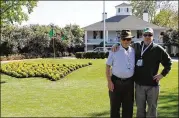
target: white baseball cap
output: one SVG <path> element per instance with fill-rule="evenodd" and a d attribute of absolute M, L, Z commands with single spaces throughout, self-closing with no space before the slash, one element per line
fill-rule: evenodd
<path fill-rule="evenodd" d="M 148 32 L 153 34 L 154 32 L 152 28 L 148 27 L 144 29 L 143 32 L 143 33 L 147 33 Z"/>

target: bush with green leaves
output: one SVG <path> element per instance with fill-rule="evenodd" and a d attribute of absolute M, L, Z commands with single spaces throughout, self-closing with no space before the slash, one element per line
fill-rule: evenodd
<path fill-rule="evenodd" d="M 84 45 L 83 40 L 84 34 L 84 30 L 77 25 L 66 25 L 63 29 L 56 25 L 52 25 L 54 26 L 55 35 L 52 40 L 51 38 L 50 40 L 49 33 L 51 29 L 51 25 L 41 25 L 37 24 L 31 25 L 27 25 L 22 27 L 15 25 L 11 25 L 7 24 L 1 28 L 1 37 L 0 48 L 1 52 L 0 56 L 6 56 L 9 54 L 19 54 L 26 53 L 30 54 L 31 59 L 32 57 L 53 57 L 53 39 L 55 39 L 54 45 L 55 47 L 55 51 L 56 57 L 67 56 L 71 53 L 70 55 L 74 55 L 72 53 L 77 52 L 77 50 L 85 51 L 84 50 Z M 63 36 L 65 40 L 61 40 L 62 36 L 63 33 Z"/>
<path fill-rule="evenodd" d="M 15 63 L 10 63 L 2 64 L 2 66 L 0 70 L 0 72 L 8 75 L 13 77 L 20 78 L 35 77 L 39 77 L 48 78 L 50 80 L 55 81 L 60 79 L 64 77 L 70 73 L 80 68 L 91 65 L 93 64 L 91 62 L 87 63 L 74 63 L 62 64 L 46 63 L 42 63 L 18 62 L 13 62 Z"/>
<path fill-rule="evenodd" d="M 103 59 L 108 57 L 109 53 L 110 52 L 77 52 L 75 55 L 76 58 L 80 58 L 91 59 Z"/>
<path fill-rule="evenodd" d="M 76 58 L 83 58 L 83 52 L 76 52 L 75 55 Z"/>
<path fill-rule="evenodd" d="M 13 60 L 21 60 L 26 58 L 25 55 L 21 54 L 10 54 L 7 56 L 0 56 L 0 60 L 2 61 Z"/>

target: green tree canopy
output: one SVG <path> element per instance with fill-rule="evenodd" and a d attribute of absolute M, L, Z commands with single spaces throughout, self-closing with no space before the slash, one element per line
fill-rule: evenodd
<path fill-rule="evenodd" d="M 144 1 L 130 0 L 130 4 L 131 4 L 133 9 L 132 10 L 133 15 L 137 16 L 139 18 L 143 19 L 143 14 L 144 10 L 147 10 L 149 14 L 149 22 L 153 22 L 152 21 L 154 18 L 157 12 L 157 10 L 159 10 L 161 8 L 165 7 L 165 5 L 166 5 L 170 2 L 168 1 Z"/>
<path fill-rule="evenodd" d="M 27 21 L 28 19 L 28 14 L 31 14 L 29 13 L 33 12 L 33 8 L 37 6 L 37 0 L 0 0 L 1 7 L 0 9 L 1 21 L 1 25 L 5 23 L 7 24 L 10 23 L 12 24 L 16 22 L 21 24 L 23 20 Z M 26 13 L 25 14 L 25 9 L 27 9 L 28 13 Z"/>
<path fill-rule="evenodd" d="M 84 30 L 80 28 L 80 26 L 75 24 L 73 25 L 69 24 L 71 25 L 66 25 L 63 29 L 64 34 L 66 34 L 67 39 L 70 45 L 81 45 L 83 43 L 84 31 Z"/>
<path fill-rule="evenodd" d="M 144 10 L 148 10 L 149 16 L 149 20 L 150 22 L 156 13 L 157 7 L 157 2 L 155 1 L 142 1 L 130 0 L 131 4 L 133 9 L 132 10 L 133 15 L 137 16 L 139 18 L 143 19 L 143 14 Z"/>
<path fill-rule="evenodd" d="M 178 29 L 178 10 L 175 5 L 170 3 L 170 4 L 165 5 L 155 17 L 153 21 L 154 24 L 161 26 L 170 28 L 174 29 Z"/>

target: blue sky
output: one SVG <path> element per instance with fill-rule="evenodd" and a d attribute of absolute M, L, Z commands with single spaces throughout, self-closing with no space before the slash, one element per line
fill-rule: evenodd
<path fill-rule="evenodd" d="M 47 25 L 51 23 L 52 23 L 61 27 L 63 27 L 68 24 L 76 24 L 81 26 L 79 27 L 84 27 L 91 24 L 99 21 L 102 20 L 103 5 L 103 1 L 39 1 L 37 5 L 37 7 L 35 7 L 33 12 L 29 15 L 29 20 L 22 23 L 22 25 L 37 24 L 43 24 Z M 107 13 L 107 18 L 116 15 L 115 6 L 120 4 L 124 2 L 122 1 L 105 1 L 105 10 Z"/>

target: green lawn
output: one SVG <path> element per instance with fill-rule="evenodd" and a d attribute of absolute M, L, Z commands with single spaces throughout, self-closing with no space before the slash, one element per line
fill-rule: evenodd
<path fill-rule="evenodd" d="M 29 78 L 19 79 L 4 75 L 1 75 L 1 117 L 73 117 L 100 117 L 109 116 L 109 101 L 107 83 L 105 76 L 105 60 L 101 59 L 93 60 L 88 60 L 78 59 L 80 60 L 72 59 L 40 59 L 35 61 L 44 62 L 50 61 L 56 63 L 66 63 L 74 61 L 75 62 L 87 62 L 91 61 L 93 64 L 92 66 L 88 66 L 77 70 L 71 73 L 64 78 L 58 81 L 51 81 L 47 79 L 41 78 Z M 178 64 L 179 63 L 175 62 L 169 75 L 161 80 L 161 86 L 159 102 L 158 111 L 158 115 L 161 117 L 178 117 Z M 134 118 L 136 114 L 136 107 L 134 107 Z"/>

